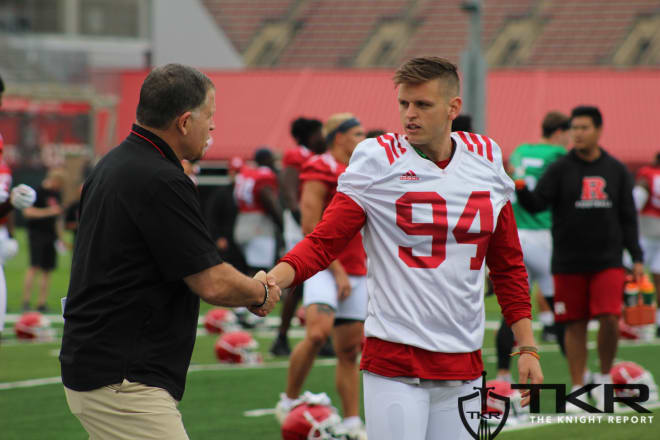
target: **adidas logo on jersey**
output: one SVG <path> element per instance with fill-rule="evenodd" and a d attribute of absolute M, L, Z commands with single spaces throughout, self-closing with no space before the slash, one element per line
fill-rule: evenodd
<path fill-rule="evenodd" d="M 405 181 L 416 181 L 420 180 L 418 176 L 411 170 L 409 170 L 404 174 L 400 176 L 400 180 Z"/>

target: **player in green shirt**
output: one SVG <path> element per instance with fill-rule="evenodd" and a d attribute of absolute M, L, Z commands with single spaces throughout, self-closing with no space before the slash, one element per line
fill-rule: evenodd
<path fill-rule="evenodd" d="M 554 285 L 550 267 L 552 251 L 551 224 L 551 216 L 549 210 L 536 214 L 531 214 L 518 204 L 514 196 L 512 202 L 525 264 L 531 288 L 535 281 L 539 287 L 537 298 L 540 311 L 539 318 L 544 325 L 543 340 L 557 339 L 563 349 L 563 329 L 555 328 L 557 334 L 552 332 L 554 320 L 552 308 L 554 293 Z M 537 143 L 519 145 L 510 156 L 507 170 L 514 180 L 524 180 L 528 188 L 533 189 L 548 166 L 558 158 L 566 154 L 566 147 L 569 142 L 569 131 L 570 121 L 569 117 L 561 113 L 553 111 L 546 115 L 542 124 L 542 139 Z M 498 378 L 510 381 L 509 366 L 509 355 L 513 346 L 513 333 L 503 322 L 496 336 L 498 356 Z"/>

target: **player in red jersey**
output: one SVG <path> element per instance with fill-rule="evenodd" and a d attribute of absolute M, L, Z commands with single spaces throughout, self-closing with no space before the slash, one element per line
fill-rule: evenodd
<path fill-rule="evenodd" d="M 293 121 L 291 125 L 291 134 L 298 145 L 286 151 L 282 159 L 282 165 L 281 194 L 285 209 L 283 215 L 285 247 L 287 251 L 293 248 L 303 237 L 300 225 L 300 210 L 298 204 L 300 193 L 300 186 L 299 177 L 303 164 L 314 155 L 323 153 L 326 149 L 325 141 L 322 135 L 322 124 L 320 120 L 301 117 Z M 302 285 L 289 290 L 283 302 L 280 325 L 278 331 L 278 335 L 270 349 L 271 353 L 277 356 L 290 355 L 290 350 L 287 335 L 290 324 L 302 295 Z"/>
<path fill-rule="evenodd" d="M 282 211 L 278 196 L 278 179 L 275 170 L 273 153 L 267 148 L 260 148 L 255 153 L 256 167 L 245 165 L 236 176 L 234 190 L 234 195 L 238 208 L 238 213 L 234 228 L 234 240 L 241 250 L 248 269 L 248 275 L 252 275 L 261 269 L 269 267 L 276 261 L 278 237 L 282 235 Z M 247 308 L 234 309 L 242 325 L 249 328 L 253 326 L 259 321 L 258 317 L 248 312 Z"/>
<path fill-rule="evenodd" d="M 237 202 L 239 212 L 234 232 L 235 241 L 242 249 L 247 264 L 252 270 L 267 267 L 276 259 L 276 234 L 281 234 L 282 228 L 282 210 L 277 196 L 278 188 L 278 180 L 274 170 L 274 158 L 272 152 L 266 148 L 260 148 L 255 154 L 256 167 L 245 165 L 240 171 L 236 177 L 234 196 Z"/>
<path fill-rule="evenodd" d="M 341 427 L 354 437 L 365 431 L 359 415 L 359 372 L 357 360 L 363 335 L 363 322 L 366 316 L 366 257 L 362 244 L 361 236 L 358 232 L 327 269 L 306 280 L 303 298 L 306 320 L 306 336 L 292 351 L 286 390 L 277 406 L 277 415 L 281 422 L 301 393 L 303 384 L 313 364 L 314 359 L 330 334 L 334 333 L 333 341 L 337 355 L 336 384 L 342 403 L 344 419 Z M 327 153 L 312 157 L 303 167 L 300 177 L 302 183 L 301 208 L 302 233 L 310 233 L 321 219 L 324 210 L 336 192 L 338 178 L 345 170 L 351 155 L 357 144 L 365 138 L 365 133 L 359 121 L 348 112 L 331 116 L 324 125 L 324 132 L 329 149 Z"/>
<path fill-rule="evenodd" d="M 23 209 L 32 206 L 36 198 L 35 192 L 31 187 L 22 184 L 11 190 L 12 178 L 11 171 L 8 165 L 3 161 L 4 143 L 4 139 L 0 133 L 0 334 L 3 332 L 6 313 L 7 297 L 7 291 L 3 267 L 4 262 L 8 259 L 13 257 L 18 251 L 18 243 L 12 236 L 12 226 L 10 213 L 14 209 Z M 0 76 L 0 108 L 2 105 L 2 98 L 5 88 L 2 78 Z"/>
<path fill-rule="evenodd" d="M 658 153 L 653 164 L 641 168 L 637 174 L 636 183 L 633 193 L 639 213 L 640 237 L 640 242 L 644 255 L 644 263 L 651 272 L 656 291 L 657 302 L 660 306 L 660 153 Z M 656 311 L 657 336 L 660 337 L 660 307 Z"/>
<path fill-rule="evenodd" d="M 328 266 L 362 228 L 368 257 L 366 341 L 362 357 L 365 411 L 369 439 L 387 440 L 471 439 L 471 435 L 458 417 L 459 397 L 472 395 L 484 369 L 481 354 L 485 324 L 483 291 L 484 263 L 489 266 L 495 294 L 521 348 L 518 362 L 519 382 L 541 383 L 543 378 L 531 326 L 531 311 L 526 274 L 510 201 L 515 185 L 503 169 L 501 148 L 490 138 L 466 132 L 451 133 L 451 123 L 462 110 L 457 69 L 451 62 L 437 57 L 414 58 L 400 67 L 395 74 L 400 116 L 406 135 L 391 133 L 359 143 L 346 170 L 339 178 L 337 193 L 316 227 L 270 272 L 281 287 L 297 284 Z M 462 401 L 463 414 L 480 414 L 480 398 Z M 470 429 L 476 434 L 479 419 L 466 416 Z"/>

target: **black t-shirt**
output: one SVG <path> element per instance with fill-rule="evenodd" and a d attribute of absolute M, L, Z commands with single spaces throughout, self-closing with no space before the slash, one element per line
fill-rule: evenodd
<path fill-rule="evenodd" d="M 27 219 L 26 224 L 28 229 L 28 233 L 33 236 L 38 235 L 50 239 L 55 240 L 57 236 L 56 225 L 57 216 L 51 216 L 49 217 L 34 219 Z M 59 192 L 46 189 L 40 186 L 36 190 L 36 199 L 33 206 L 37 208 L 46 208 L 51 206 L 60 205 L 61 201 L 61 196 Z"/>
<path fill-rule="evenodd" d="M 79 217 L 79 209 L 80 205 L 79 201 L 75 201 L 66 209 L 65 214 L 65 224 L 66 228 L 72 231 L 74 240 L 75 242 L 75 239 L 78 227 Z"/>
<path fill-rule="evenodd" d="M 124 379 L 166 389 L 175 399 L 181 400 L 195 339 L 199 309 L 199 297 L 188 288 L 182 279 L 221 262 L 202 217 L 194 185 L 184 173 L 176 155 L 163 140 L 145 129 L 135 125 L 127 139 L 103 158 L 93 170 L 83 188 L 80 204 L 80 222 L 74 251 L 70 283 L 64 314 L 65 322 L 60 358 L 64 385 L 74 390 L 85 391 L 120 382 Z"/>
<path fill-rule="evenodd" d="M 626 247 L 635 261 L 642 261 L 642 253 L 638 240 L 637 217 L 632 194 L 633 179 L 623 164 L 603 150 L 601 156 L 593 162 L 587 162 L 579 158 L 573 149 L 567 155 L 558 159 L 550 165 L 538 182 L 532 193 L 526 188 L 517 192 L 518 200 L 529 212 L 537 212 L 550 207 L 552 215 L 552 234 L 553 240 L 552 273 L 571 273 L 594 272 L 613 267 L 622 267 L 622 250 Z"/>

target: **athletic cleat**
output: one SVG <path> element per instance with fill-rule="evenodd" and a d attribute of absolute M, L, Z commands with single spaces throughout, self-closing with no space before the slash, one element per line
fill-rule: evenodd
<path fill-rule="evenodd" d="M 557 336 L 555 332 L 554 326 L 544 326 L 542 332 L 541 336 L 541 340 L 544 342 L 553 343 L 557 342 Z"/>
<path fill-rule="evenodd" d="M 291 352 L 287 338 L 278 336 L 274 341 L 269 351 L 275 356 L 290 356 Z"/>
<path fill-rule="evenodd" d="M 296 404 L 298 401 L 298 399 L 292 399 L 288 397 L 285 393 L 280 393 L 280 399 L 277 403 L 275 409 L 275 416 L 281 426 L 284 422 L 284 421 L 291 410 Z"/>
<path fill-rule="evenodd" d="M 367 440 L 367 435 L 366 428 L 362 420 L 359 420 L 358 423 L 352 423 L 347 426 L 343 421 L 337 426 L 333 429 L 333 434 L 338 438 L 349 440 Z"/>

